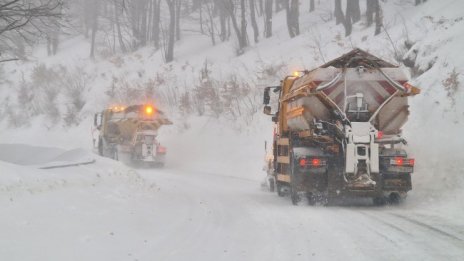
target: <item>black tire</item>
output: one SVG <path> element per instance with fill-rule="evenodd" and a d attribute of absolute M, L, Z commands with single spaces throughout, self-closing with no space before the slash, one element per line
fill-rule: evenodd
<path fill-rule="evenodd" d="M 308 204 L 308 205 L 313 206 L 315 205 L 317 200 L 316 199 L 315 195 L 313 193 L 309 192 L 307 192 L 306 195 L 307 200 Z"/>
<path fill-rule="evenodd" d="M 275 192 L 275 186 L 276 188 L 275 183 L 275 182 L 273 178 L 269 178 L 268 180 L 269 184 L 269 188 L 270 192 Z"/>
<path fill-rule="evenodd" d="M 400 203 L 401 202 L 401 198 L 399 194 L 397 193 L 391 193 L 388 198 L 388 203 L 393 204 L 391 205 L 396 205 Z"/>
<path fill-rule="evenodd" d="M 117 148 L 115 148 L 117 147 L 113 148 L 111 152 L 112 156 L 110 157 L 114 160 L 119 161 L 118 152 Z"/>
<path fill-rule="evenodd" d="M 297 174 L 295 170 L 295 166 L 293 156 L 292 154 L 290 157 L 290 163 L 291 161 L 290 168 L 290 176 L 291 180 L 290 185 L 290 191 L 292 203 L 294 205 L 298 205 L 298 204 L 301 200 L 301 199 L 298 193 L 298 189 Z"/>
<path fill-rule="evenodd" d="M 285 194 L 282 190 L 283 185 L 282 184 L 280 181 L 276 181 L 276 187 L 277 195 L 280 197 L 284 197 L 285 195 Z"/>
<path fill-rule="evenodd" d="M 373 200 L 373 204 L 376 206 L 382 206 L 386 205 L 387 201 L 388 200 L 384 197 L 374 197 Z"/>
<path fill-rule="evenodd" d="M 328 175 L 327 194 L 326 206 L 333 206 L 337 204 L 338 202 L 339 197 L 339 193 L 338 193 L 341 189 L 342 184 L 341 183 L 339 175 L 339 168 L 338 168 L 336 163 L 334 162 L 328 166 L 328 170 L 327 175 Z"/>

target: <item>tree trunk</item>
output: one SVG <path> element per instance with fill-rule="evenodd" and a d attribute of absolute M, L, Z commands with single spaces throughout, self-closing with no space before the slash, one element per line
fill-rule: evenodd
<path fill-rule="evenodd" d="M 241 39 L 244 47 L 248 46 L 248 38 L 247 31 L 246 10 L 245 0 L 240 0 L 241 12 Z"/>
<path fill-rule="evenodd" d="M 353 10 L 352 6 L 353 0 L 347 2 L 346 9 L 345 17 L 344 18 L 343 23 L 345 30 L 345 36 L 349 36 L 351 34 L 352 30 L 352 20 Z"/>
<path fill-rule="evenodd" d="M 155 1 L 153 7 L 153 24 L 152 28 L 153 32 L 153 42 L 156 49 L 159 49 L 160 47 L 160 30 L 161 6 L 161 0 L 153 0 Z"/>
<path fill-rule="evenodd" d="M 200 6 L 198 10 L 199 10 L 200 28 L 200 33 L 203 34 L 204 34 L 203 21 L 203 12 L 202 1 L 198 1 L 200 2 L 199 4 Z"/>
<path fill-rule="evenodd" d="M 295 35 L 299 35 L 300 34 L 299 21 L 299 0 L 291 0 L 291 11 L 292 15 L 293 25 L 295 31 Z"/>
<path fill-rule="evenodd" d="M 283 9 L 284 9 L 286 5 L 285 2 L 289 1 L 287 0 L 275 0 L 275 12 L 277 13 Z"/>
<path fill-rule="evenodd" d="M 216 43 L 215 34 L 214 13 L 214 8 L 213 3 L 206 3 L 205 5 L 206 7 L 209 19 L 209 34 L 211 38 L 212 43 L 213 47 Z"/>
<path fill-rule="evenodd" d="M 360 21 L 361 17 L 360 7 L 359 2 L 359 0 L 349 0 L 351 1 L 347 1 L 351 4 L 351 9 L 352 13 L 351 14 L 352 22 L 355 23 L 359 21 Z"/>
<path fill-rule="evenodd" d="M 272 12 L 273 0 L 265 0 L 265 7 L 264 5 L 265 13 L 265 17 L 264 32 L 265 38 L 270 38 L 272 35 Z"/>
<path fill-rule="evenodd" d="M 336 25 L 343 23 L 344 19 L 344 15 L 342 9 L 341 0 L 335 0 L 335 6 L 334 15 L 336 19 Z"/>
<path fill-rule="evenodd" d="M 310 0 L 310 7 L 309 12 L 313 12 L 315 9 L 315 4 L 314 0 Z"/>
<path fill-rule="evenodd" d="M 146 46 L 147 40 L 147 8 L 148 4 L 147 0 L 143 0 L 140 4 L 139 14 L 141 15 L 140 35 L 140 45 L 142 46 Z"/>
<path fill-rule="evenodd" d="M 291 37 L 292 38 L 298 35 L 299 35 L 299 0 L 290 0 L 290 4 L 288 0 L 285 0 L 285 5 L 287 22 L 287 26 L 290 38 Z"/>
<path fill-rule="evenodd" d="M 118 41 L 122 52 L 125 53 L 127 52 L 127 49 L 124 42 L 121 30 L 120 22 L 119 19 L 120 13 L 118 12 L 119 8 L 115 1 L 114 6 L 114 12 L 116 28 L 118 36 Z"/>
<path fill-rule="evenodd" d="M 372 25 L 373 21 L 374 7 L 374 2 L 371 0 L 367 0 L 366 3 L 366 19 L 367 25 L 368 27 Z"/>
<path fill-rule="evenodd" d="M 167 45 L 165 53 L 165 59 L 166 63 L 173 61 L 174 57 L 174 46 L 176 31 L 176 0 L 166 0 L 166 2 L 168 6 L 170 18 Z"/>
<path fill-rule="evenodd" d="M 95 46 L 96 36 L 98 28 L 98 16 L 99 12 L 98 11 L 99 7 L 99 3 L 98 1 L 94 1 L 92 5 L 92 27 L 91 44 L 90 57 L 93 58 L 95 57 Z"/>
<path fill-rule="evenodd" d="M 179 41 L 181 37 L 180 29 L 180 25 L 181 9 L 181 0 L 177 0 L 175 1 L 176 5 L 176 10 L 175 18 L 176 16 L 175 24 L 176 40 Z"/>
<path fill-rule="evenodd" d="M 265 0 L 258 0 L 258 16 L 262 16 L 264 12 L 264 3 L 263 1 Z"/>
<path fill-rule="evenodd" d="M 255 0 L 249 0 L 250 8 L 250 16 L 253 30 L 254 34 L 254 42 L 257 43 L 258 43 L 259 39 L 259 29 L 256 21 L 255 6 Z"/>
<path fill-rule="evenodd" d="M 226 41 L 227 39 L 227 29 L 226 22 L 228 11 L 227 13 L 226 6 L 227 6 L 224 0 L 220 1 L 219 1 L 218 5 L 219 11 L 220 31 L 220 38 L 222 42 Z"/>
<path fill-rule="evenodd" d="M 241 55 L 244 51 L 244 48 L 247 46 L 246 35 L 246 21 L 243 21 L 244 16 L 242 16 L 242 22 L 241 27 L 240 29 L 235 15 L 234 4 L 232 0 L 227 0 L 223 3 L 225 3 L 225 8 L 227 11 L 230 17 L 232 22 L 232 26 L 236 34 L 238 41 L 239 47 L 238 45 L 238 50 L 237 54 Z M 243 7 L 244 5 L 244 0 L 241 0 L 241 5 L 243 2 Z M 243 14 L 245 10 L 243 8 L 242 10 L 242 15 L 245 15 Z M 244 27 L 245 29 L 242 33 L 241 29 L 243 30 Z"/>
<path fill-rule="evenodd" d="M 380 34 L 382 25 L 382 11 L 380 5 L 379 0 L 372 0 L 374 1 L 375 13 L 375 31 L 374 35 L 376 35 Z"/>

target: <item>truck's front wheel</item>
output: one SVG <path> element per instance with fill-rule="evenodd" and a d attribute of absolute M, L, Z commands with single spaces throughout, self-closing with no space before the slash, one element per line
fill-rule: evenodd
<path fill-rule="evenodd" d="M 103 141 L 101 137 L 100 137 L 98 141 L 98 152 L 100 156 L 104 156 L 103 153 L 103 149 L 104 151 L 103 146 Z"/>
<path fill-rule="evenodd" d="M 270 192 L 274 192 L 275 190 L 275 183 L 274 178 L 268 178 L 269 188 Z"/>

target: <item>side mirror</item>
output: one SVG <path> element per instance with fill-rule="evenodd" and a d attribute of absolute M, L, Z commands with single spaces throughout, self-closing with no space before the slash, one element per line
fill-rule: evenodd
<path fill-rule="evenodd" d="M 267 105 L 265 107 L 264 105 L 263 112 L 263 113 L 267 115 L 271 115 L 272 114 L 271 109 L 272 111 L 271 106 Z"/>
<path fill-rule="evenodd" d="M 98 114 L 95 114 L 94 117 L 94 127 L 97 127 L 98 119 Z"/>
<path fill-rule="evenodd" d="M 272 87 L 266 87 L 264 90 L 263 103 L 264 105 L 268 105 L 270 102 L 270 88 Z"/>
<path fill-rule="evenodd" d="M 101 127 L 101 122 L 102 114 L 98 113 L 94 115 L 94 127 L 96 127 L 98 129 L 102 128 Z"/>

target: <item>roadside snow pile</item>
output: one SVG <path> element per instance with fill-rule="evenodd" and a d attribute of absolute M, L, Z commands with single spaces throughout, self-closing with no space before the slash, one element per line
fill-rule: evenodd
<path fill-rule="evenodd" d="M 40 147 L 21 144 L 0 144 L 0 161 L 4 161 L 19 165 L 29 166 L 30 165 L 40 168 L 49 168 L 63 166 L 86 164 L 94 162 L 94 156 L 84 149 L 75 149 L 67 151 L 58 148 Z"/>
<path fill-rule="evenodd" d="M 0 144 L 0 161 L 9 162 L 18 165 L 34 165 L 46 163 L 51 161 L 65 151 L 58 148 L 45 147 L 41 147 L 19 144 Z"/>
<path fill-rule="evenodd" d="M 152 194 L 156 187 L 155 184 L 147 181 L 136 172 L 119 162 L 93 155 L 88 151 L 82 149 L 78 149 L 67 151 L 55 148 L 29 146 L 18 144 L 0 144 L 0 199 L 8 198 L 12 198 L 26 194 L 34 194 L 52 191 L 62 188 L 75 187 L 93 187 L 99 185 L 103 185 L 116 188 L 122 186 L 133 188 L 138 191 L 144 191 Z M 65 168 L 39 169 L 45 167 L 54 167 L 64 165 L 73 165 L 84 162 L 88 162 L 90 156 L 93 164 L 88 165 L 70 166 Z M 97 158 L 94 163 L 93 158 Z"/>

